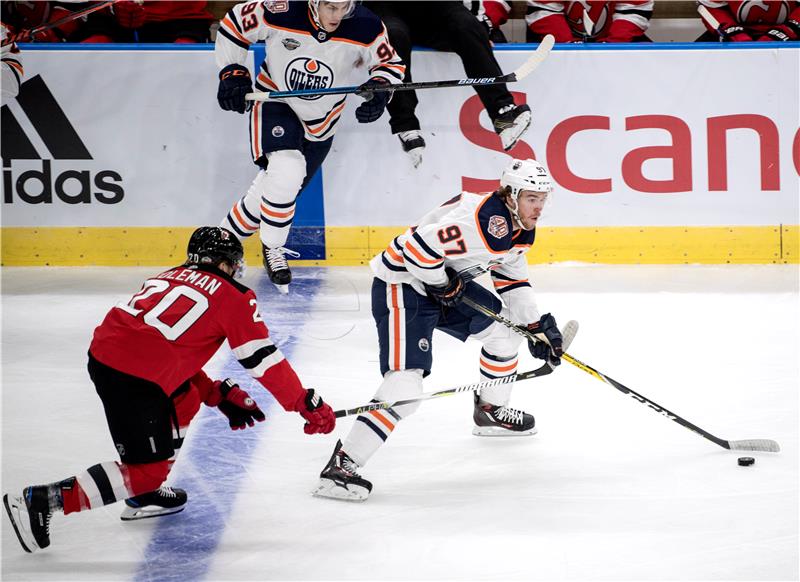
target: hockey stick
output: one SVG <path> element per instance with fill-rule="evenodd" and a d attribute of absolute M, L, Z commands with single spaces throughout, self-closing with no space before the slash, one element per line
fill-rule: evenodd
<path fill-rule="evenodd" d="M 245 99 L 252 101 L 263 101 L 294 97 L 305 97 L 325 95 L 354 94 L 363 96 L 368 93 L 387 91 L 403 91 L 463 86 L 485 86 L 520 81 L 534 71 L 548 56 L 555 42 L 553 35 L 547 35 L 540 43 L 529 59 L 513 72 L 505 75 L 491 77 L 438 81 L 415 82 L 378 86 L 370 86 L 368 91 L 363 91 L 360 86 L 350 86 L 296 90 L 288 91 L 254 92 L 246 94 Z"/>
<path fill-rule="evenodd" d="M 547 362 L 539 368 L 530 371 L 490 380 L 481 381 L 452 388 L 423 394 L 415 398 L 392 402 L 372 402 L 368 404 L 352 408 L 335 411 L 335 416 L 339 418 L 347 416 L 356 415 L 375 410 L 387 409 L 406 404 L 423 401 L 464 392 L 479 392 L 484 389 L 538 377 L 545 376 L 553 372 L 554 366 Z M 577 321 L 571 320 L 566 324 L 562 333 L 564 344 L 569 346 L 577 333 L 579 326 Z"/>
<path fill-rule="evenodd" d="M 621 392 L 630 396 L 637 401 L 647 406 L 660 414 L 700 435 L 723 448 L 735 451 L 751 451 L 780 452 L 780 446 L 776 441 L 767 439 L 753 439 L 730 441 L 719 438 L 645 397 L 571 356 L 566 351 L 562 354 L 562 359 L 615 388 Z M 530 340 L 539 341 L 536 337 L 525 329 L 515 325 L 509 320 L 480 304 L 465 296 L 463 302 L 473 308 Z"/>
<path fill-rule="evenodd" d="M 595 24 L 591 18 L 588 11 L 584 9 L 583 14 L 583 22 L 585 31 L 585 35 L 586 40 L 590 39 L 593 35 Z"/>
<path fill-rule="evenodd" d="M 118 0 L 108 0 L 96 4 L 81 10 L 72 13 L 62 18 L 55 21 L 46 23 L 28 30 L 23 30 L 16 34 L 12 35 L 3 41 L 2 46 L 16 42 L 22 42 L 26 39 L 33 38 L 37 33 L 61 26 L 63 24 L 67 23 L 114 4 Z"/>
<path fill-rule="evenodd" d="M 718 33 L 720 41 L 723 41 L 724 37 L 723 33 L 720 31 L 721 25 L 719 21 L 713 16 L 706 6 L 699 4 L 697 10 L 700 15 L 705 22 Z"/>

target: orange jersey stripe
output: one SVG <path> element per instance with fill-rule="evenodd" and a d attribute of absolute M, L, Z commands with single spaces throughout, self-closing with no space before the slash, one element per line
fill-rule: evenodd
<path fill-rule="evenodd" d="M 311 129 L 304 121 L 304 124 L 308 130 L 312 135 L 319 133 L 324 130 L 327 126 L 342 110 L 345 106 L 345 103 L 343 103 L 334 109 L 322 123 L 322 124 L 313 129 Z"/>
<path fill-rule="evenodd" d="M 257 102 L 252 109 L 251 122 L 252 120 L 252 147 L 254 154 L 254 159 L 258 159 L 261 155 L 260 132 L 260 111 L 262 102 Z"/>
<path fill-rule="evenodd" d="M 229 15 L 226 15 L 221 24 L 225 29 L 226 31 L 230 33 L 243 42 L 249 45 L 252 44 L 248 39 L 238 32 Z"/>
<path fill-rule="evenodd" d="M 396 261 L 400 262 L 404 262 L 404 257 L 403 257 L 396 252 L 391 245 L 387 247 L 386 251 L 390 256 L 390 257 Z"/>
<path fill-rule="evenodd" d="M 526 280 L 506 281 L 493 281 L 494 287 L 497 288 L 504 287 L 520 283 L 526 283 L 528 282 L 527 278 Z"/>
<path fill-rule="evenodd" d="M 392 423 L 381 414 L 377 411 L 373 410 L 368 412 L 378 420 L 392 432 L 396 426 Z"/>
<path fill-rule="evenodd" d="M 257 77 L 257 81 L 258 81 L 266 85 L 275 90 L 279 89 L 277 86 L 262 70 Z"/>
<path fill-rule="evenodd" d="M 443 259 L 429 259 L 425 257 L 417 250 L 410 243 L 410 241 L 406 241 L 405 246 L 412 254 L 416 258 L 421 262 L 426 264 L 433 265 L 443 262 Z"/>

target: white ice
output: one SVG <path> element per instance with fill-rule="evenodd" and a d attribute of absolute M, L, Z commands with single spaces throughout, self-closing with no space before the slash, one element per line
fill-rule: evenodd
<path fill-rule="evenodd" d="M 6 518 L 2 517 L 2 579 L 7 580 L 423 580 L 798 580 L 798 418 L 800 302 L 797 265 L 733 266 L 614 266 L 558 265 L 531 267 L 541 310 L 582 324 L 570 354 L 725 440 L 767 437 L 781 442 L 780 454 L 757 453 L 754 467 L 738 467 L 736 453 L 722 449 L 567 363 L 549 377 L 518 384 L 511 403 L 536 415 L 539 435 L 514 440 L 471 436 L 472 398 L 467 394 L 425 402 L 414 416 L 404 421 L 361 473 L 375 484 L 372 497 L 363 505 L 312 498 L 309 494 L 337 439 L 346 436 L 353 418 L 342 419 L 332 435 L 307 437 L 298 414 L 282 412 L 261 389 L 256 398 L 268 409 L 268 422 L 234 435 L 214 410 L 203 411 L 194 425 L 170 481 L 189 490 L 190 502 L 182 514 L 132 523 L 120 522 L 118 505 L 53 519 L 51 548 L 32 555 L 23 553 Z M 2 489 L 7 491 L 64 478 L 115 456 L 100 403 L 85 371 L 86 350 L 94 327 L 113 304 L 130 296 L 155 268 L 3 268 L 2 273 Z M 262 313 L 306 384 L 316 388 L 337 409 L 369 402 L 378 383 L 377 339 L 369 308 L 369 274 L 366 268 L 295 269 L 298 284 L 285 300 L 263 284 L 264 275 L 252 269 L 246 282 L 257 287 Z M 436 335 L 434 341 L 434 373 L 425 381 L 427 391 L 475 381 L 479 346 Z M 208 367 L 213 374 L 233 374 L 247 390 L 257 390 L 223 352 Z M 521 357 L 521 370 L 537 365 L 527 354 Z"/>

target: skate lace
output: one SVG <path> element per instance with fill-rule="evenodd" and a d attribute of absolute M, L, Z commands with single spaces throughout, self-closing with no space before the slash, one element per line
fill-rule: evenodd
<path fill-rule="evenodd" d="M 161 486 L 158 491 L 159 496 L 171 498 L 176 498 L 177 496 L 173 488 L 166 486 Z"/>
<path fill-rule="evenodd" d="M 509 422 L 515 424 L 522 424 L 523 418 L 523 411 L 507 407 L 499 407 L 494 413 L 496 418 L 502 422 Z"/>
<path fill-rule="evenodd" d="M 359 477 L 358 471 L 358 466 L 349 456 L 345 455 L 340 455 L 340 467 L 348 476 L 355 477 Z"/>
<path fill-rule="evenodd" d="M 293 258 L 299 258 L 300 254 L 294 251 L 287 249 L 284 247 L 278 247 L 274 248 L 266 248 L 266 257 L 270 267 L 274 271 L 288 269 L 288 264 L 284 254 L 288 255 Z"/>

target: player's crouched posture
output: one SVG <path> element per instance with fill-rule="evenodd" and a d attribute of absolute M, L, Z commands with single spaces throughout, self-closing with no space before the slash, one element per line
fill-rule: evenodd
<path fill-rule="evenodd" d="M 382 383 L 374 397 L 376 401 L 392 402 L 413 398 L 422 392 L 423 379 L 432 368 L 433 330 L 438 329 L 464 342 L 469 336 L 483 343 L 478 367 L 482 381 L 516 374 L 520 336 L 460 302 L 465 295 L 528 328 L 544 341 L 529 345 L 532 355 L 558 365 L 562 351 L 562 337 L 551 314 L 540 315 L 528 277 L 526 254 L 535 239 L 535 227 L 553 184 L 545 168 L 534 160 L 513 160 L 501 175 L 500 189 L 491 194 L 464 192 L 424 215 L 416 225 L 394 239 L 385 251 L 373 258 L 372 312 L 378 329 Z M 349 500 L 366 500 L 373 485 L 357 472 L 389 437 L 399 421 L 414 412 L 420 403 L 413 403 L 359 415 L 344 443 L 339 441 L 327 466 L 323 469 L 314 495 Z M 481 436 L 531 435 L 536 432 L 534 416 L 508 406 L 512 385 L 505 384 L 482 391 L 475 399 L 473 434 Z M 466 282 L 459 273 L 478 266 L 491 269 L 492 282 L 500 298 L 474 281 Z"/>
<path fill-rule="evenodd" d="M 270 339 L 268 330 L 258 311 L 255 293 L 234 279 L 242 265 L 243 246 L 231 232 L 218 227 L 201 227 L 191 235 L 186 263 L 148 279 L 132 298 L 113 307 L 95 330 L 89 350 L 88 371 L 104 407 L 111 435 L 122 462 L 101 462 L 78 474 L 55 483 L 25 487 L 21 496 L 3 495 L 5 507 L 22 547 L 29 552 L 50 546 L 49 529 L 51 515 L 59 510 L 66 514 L 96 508 L 125 499 L 127 506 L 122 515 L 123 520 L 180 512 L 187 500 L 186 492 L 163 486 L 190 423 L 202 403 L 219 409 L 228 419 L 231 429 L 243 429 L 266 418 L 253 399 L 230 380 L 212 382 L 201 369 L 226 339 L 239 363 L 270 392 L 287 411 L 297 411 L 305 420 L 305 433 L 330 433 L 336 424 L 332 409 L 311 389 L 305 389 L 290 364 Z"/>

